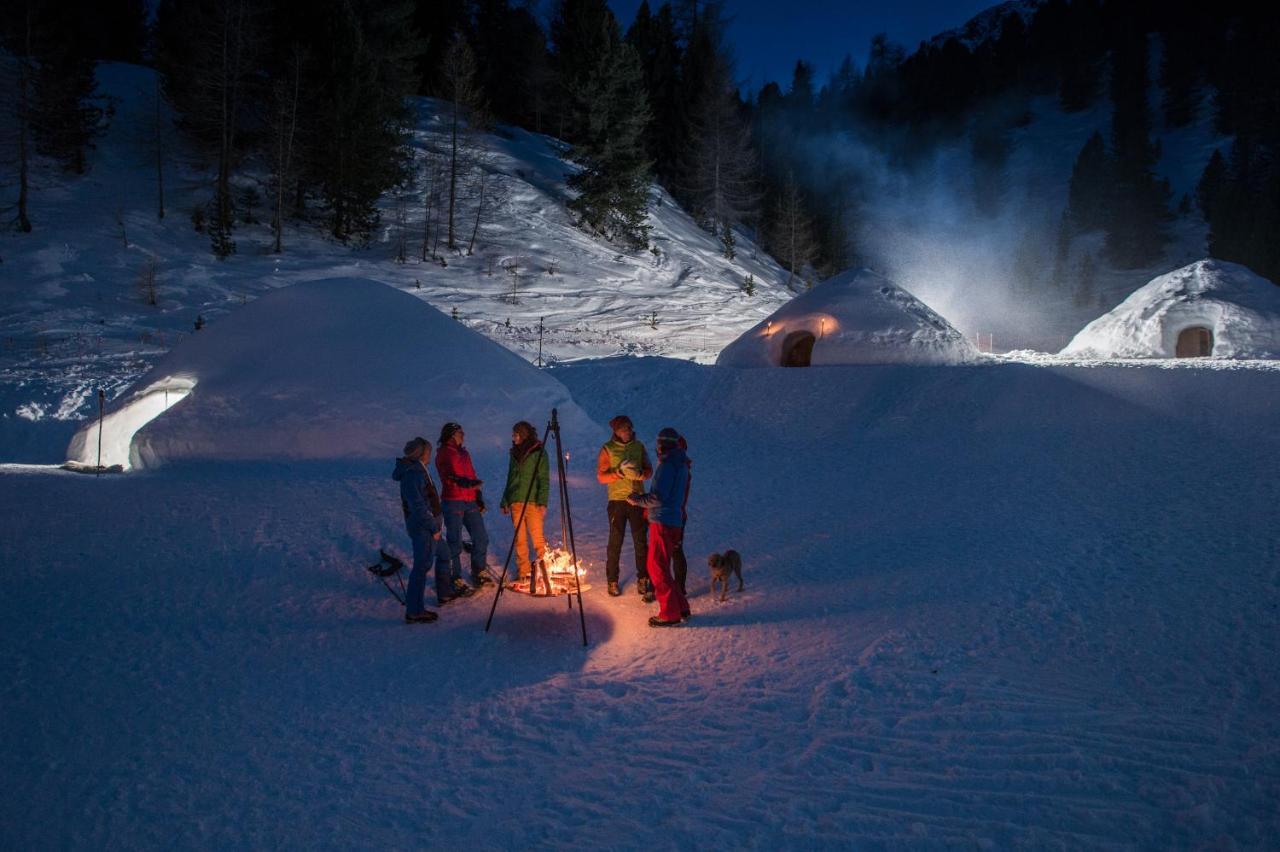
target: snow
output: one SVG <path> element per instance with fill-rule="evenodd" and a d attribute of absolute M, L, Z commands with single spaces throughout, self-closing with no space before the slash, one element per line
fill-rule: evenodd
<path fill-rule="evenodd" d="M 976 846 L 1266 847 L 1280 831 L 1280 684 L 1274 675 L 1279 639 L 1280 374 L 1273 370 L 1158 369 L 985 363 L 969 366 L 833 366 L 820 370 L 734 370 L 650 357 L 575 363 L 550 370 L 595 423 L 625 409 L 646 441 L 668 424 L 688 435 L 694 474 L 688 533 L 692 622 L 679 630 L 651 631 L 623 554 L 624 597 L 585 593 L 589 648 L 564 600 L 505 595 L 487 635 L 488 595 L 443 608 L 437 625 L 404 626 L 395 602 L 363 572 L 381 546 L 407 551 L 389 457 L 278 461 L 175 460 L 160 468 L 103 479 L 25 469 L 0 471 L 1 620 L 0 839 L 6 848 L 145 846 L 733 848 Z M 566 435 L 577 546 L 598 578 L 606 543 L 603 493 L 590 471 L 604 428 Z M 704 556 L 729 547 L 743 553 L 746 592 L 711 601 Z M 501 384 L 507 368 L 496 360 L 473 371 L 476 384 Z M 199 409 L 205 378 L 190 397 L 147 429 Z M 505 555 L 510 522 L 488 514 L 496 554 Z M 500 482 L 502 459 L 478 458 L 480 476 Z M 452 394 L 448 380 L 431 376 L 428 386 Z M 353 371 L 335 378 L 359 395 Z"/>
<path fill-rule="evenodd" d="M 948 322 L 909 293 L 871 269 L 848 270 L 825 281 L 791 301 L 726 347 L 716 362 L 720 366 L 743 367 L 780 366 L 791 335 L 809 333 L 814 339 L 811 361 L 812 365 L 913 363 L 920 364 L 961 363 L 977 357 L 972 345 Z"/>
<path fill-rule="evenodd" d="M 300 283 L 268 293 L 220 322 L 186 338 L 139 380 L 140 390 L 116 400 L 104 426 L 104 464 L 153 466 L 179 459 L 290 459 L 385 458 L 418 433 L 434 441 L 441 423 L 464 418 L 478 424 L 470 440 L 477 447 L 499 454 L 508 444 L 511 424 L 558 407 L 566 429 L 592 427 L 557 381 L 497 344 L 406 293 L 368 279 L 334 278 Z M 72 460 L 96 464 L 97 424 L 91 420 L 77 433 L 68 452 Z M 178 389 L 191 391 L 182 407 L 167 411 L 177 400 L 164 399 Z"/>
<path fill-rule="evenodd" d="M 1174 358 L 1180 332 L 1193 327 L 1207 328 L 1212 333 L 1212 357 L 1232 359 L 1280 359 L 1280 287 L 1237 264 L 1214 260 L 1201 260 L 1150 280 L 1116 307 L 1081 330 L 1062 351 L 1061 355 L 1112 358 Z"/>
<path fill-rule="evenodd" d="M 166 217 L 157 220 L 151 131 L 155 88 L 154 71 L 124 63 L 102 63 L 97 73 L 101 91 L 116 105 L 110 125 L 89 155 L 89 173 L 73 179 L 45 163 L 36 163 L 31 200 L 32 234 L 0 231 L 0 298 L 6 307 L 0 324 L 0 461 L 45 462 L 59 461 L 79 422 L 97 414 L 97 389 L 103 388 L 112 402 L 191 332 L 198 315 L 212 328 L 260 295 L 297 282 L 329 277 L 369 278 L 408 292 L 533 362 L 539 357 L 539 324 L 542 363 L 625 354 L 665 355 L 711 363 L 724 345 L 790 298 L 781 269 L 744 232 L 738 234 L 736 259 L 723 258 L 716 238 L 702 229 L 659 187 L 651 191 L 651 249 L 627 253 L 576 228 L 565 208 L 572 165 L 564 159 L 566 146 L 554 138 L 501 125 L 486 136 L 489 205 L 472 255 L 438 246 L 445 263 L 420 260 L 424 216 L 422 191 L 408 196 L 404 225 L 397 224 L 397 198 L 391 193 L 381 202 L 382 225 L 368 246 L 341 245 L 327 238 L 319 220 L 285 229 L 283 254 L 272 254 L 268 210 L 257 208 L 254 222 L 236 224 L 237 253 L 221 261 L 210 255 L 208 235 L 192 229 L 192 209 L 212 198 L 212 168 L 186 147 L 175 129 L 167 138 Z M 444 103 L 415 97 L 412 148 L 419 164 L 449 148 Z M 140 270 L 152 259 L 156 265 L 160 305 L 145 305 L 136 284 Z M 249 161 L 237 187 L 266 195 L 266 170 Z M 31 419 L 70 408 L 58 426 Z M 406 263 L 394 260 L 402 230 L 409 246 Z M 468 200 L 461 208 L 468 238 L 474 209 Z M 755 295 L 745 293 L 748 275 L 754 280 Z"/>

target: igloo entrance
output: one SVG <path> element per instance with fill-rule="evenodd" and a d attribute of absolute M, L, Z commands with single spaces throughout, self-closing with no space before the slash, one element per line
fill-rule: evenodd
<path fill-rule="evenodd" d="M 68 450 L 68 467 L 94 470 L 116 468 L 128 471 L 132 466 L 131 452 L 133 437 L 138 430 L 190 394 L 196 381 L 186 378 L 168 377 L 133 396 L 128 403 L 107 415 L 99 421 L 96 417 L 76 434 Z"/>
<path fill-rule="evenodd" d="M 1205 357 L 1212 355 L 1213 345 L 1213 338 L 1212 333 L 1208 328 L 1200 326 L 1194 326 L 1185 329 L 1178 334 L 1175 353 L 1177 358 L 1192 357 Z"/>
<path fill-rule="evenodd" d="M 816 340 L 812 333 L 805 331 L 796 331 L 791 333 L 784 339 L 781 358 L 781 367 L 808 367 L 811 363 L 812 351 Z"/>

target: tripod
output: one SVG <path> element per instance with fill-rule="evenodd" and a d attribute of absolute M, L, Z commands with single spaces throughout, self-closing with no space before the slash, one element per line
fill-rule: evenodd
<path fill-rule="evenodd" d="M 554 433 L 557 481 L 563 540 L 568 546 L 573 572 L 580 619 L 583 647 L 588 645 L 582 600 L 581 583 L 572 522 L 564 454 L 562 448 L 560 426 L 558 422 L 557 409 L 553 409 L 541 445 L 546 448 L 548 438 Z M 520 516 L 515 521 L 513 539 L 508 551 L 485 628 L 485 633 L 489 631 L 499 601 L 505 588 L 507 575 L 518 536 L 525 535 L 524 520 L 542 462 L 543 453 L 536 455 L 532 477 L 521 508 Z M 552 596 L 553 589 L 546 566 L 539 559 L 533 561 L 529 592 L 535 596 Z M 538 591 L 540 581 L 546 593 L 540 595 Z M 574 601 L 571 595 L 568 602 L 571 610 Z"/>

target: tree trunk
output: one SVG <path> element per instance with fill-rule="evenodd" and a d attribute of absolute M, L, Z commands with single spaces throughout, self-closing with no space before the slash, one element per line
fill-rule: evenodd
<path fill-rule="evenodd" d="M 472 254 L 481 219 L 484 201 L 487 176 L 482 168 L 480 176 L 480 181 L 477 206 L 475 219 L 471 236 L 466 252 L 467 256 L 471 256 Z"/>
<path fill-rule="evenodd" d="M 456 249 L 455 230 L 455 213 L 458 161 L 458 136 L 459 108 L 455 97 L 452 110 L 450 172 L 448 210 L 448 232 L 447 247 L 451 250 Z"/>
<path fill-rule="evenodd" d="M 160 77 L 157 73 L 155 87 L 155 137 L 157 181 L 157 211 L 159 220 L 163 220 L 165 215 L 164 192 L 163 145 L 162 102 L 160 82 Z"/>

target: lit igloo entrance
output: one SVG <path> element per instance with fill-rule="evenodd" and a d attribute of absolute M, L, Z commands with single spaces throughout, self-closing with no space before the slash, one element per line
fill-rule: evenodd
<path fill-rule="evenodd" d="M 1200 326 L 1185 328 L 1177 337 L 1175 356 L 1179 358 L 1196 357 L 1206 357 L 1212 355 L 1213 345 L 1213 336 L 1210 329 Z"/>
<path fill-rule="evenodd" d="M 125 404 L 100 418 L 96 417 L 77 432 L 69 446 L 66 466 L 71 469 L 95 471 L 102 470 L 127 471 L 134 466 L 131 450 L 135 434 L 144 426 L 187 397 L 195 387 L 195 380 L 181 377 L 166 377 L 133 395 Z"/>

